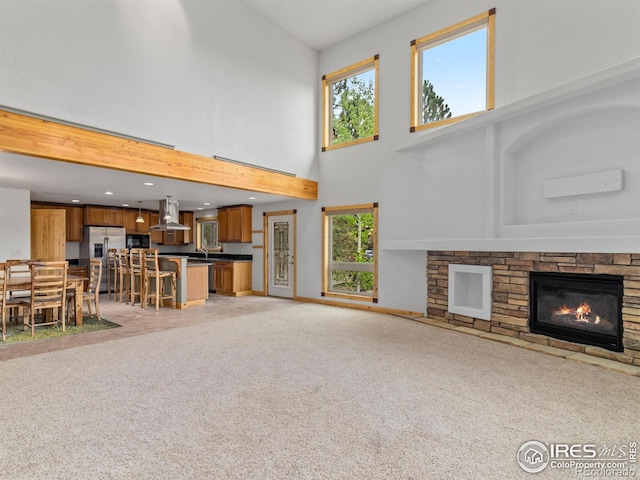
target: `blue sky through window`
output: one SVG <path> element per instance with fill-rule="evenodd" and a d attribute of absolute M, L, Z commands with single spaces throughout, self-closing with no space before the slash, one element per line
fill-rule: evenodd
<path fill-rule="evenodd" d="M 454 117 L 486 109 L 486 96 L 487 28 L 485 27 L 463 36 L 427 49 L 422 52 L 422 76 L 433 84 L 436 94 L 444 98 Z M 420 86 L 421 93 L 423 81 Z"/>

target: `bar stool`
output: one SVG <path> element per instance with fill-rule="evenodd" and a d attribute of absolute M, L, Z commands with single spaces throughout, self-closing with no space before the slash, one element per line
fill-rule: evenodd
<path fill-rule="evenodd" d="M 113 291 L 114 300 L 117 299 L 117 295 L 119 282 L 117 253 L 117 249 L 108 249 L 107 258 L 107 291 L 109 300 L 111 300 Z"/>
<path fill-rule="evenodd" d="M 144 309 L 150 301 L 154 301 L 156 311 L 159 311 L 159 305 L 165 300 L 171 300 L 172 308 L 176 308 L 176 271 L 164 271 L 159 269 L 158 254 L 158 249 L 144 249 L 144 256 L 145 268 L 144 266 L 145 284 L 142 305 Z M 166 293 L 167 282 L 170 286 L 170 291 Z M 169 278 L 170 282 L 165 281 Z"/>
<path fill-rule="evenodd" d="M 124 297 L 125 304 L 129 302 L 130 269 L 129 262 L 129 250 L 126 248 L 122 248 L 117 251 L 116 257 L 119 287 L 119 301 L 122 302 Z"/>
<path fill-rule="evenodd" d="M 130 278 L 129 285 L 129 296 L 132 306 L 135 305 L 135 298 L 138 297 L 142 305 L 144 296 L 144 249 L 136 248 L 132 248 L 129 252 L 129 269 L 130 273 L 129 278 Z"/>

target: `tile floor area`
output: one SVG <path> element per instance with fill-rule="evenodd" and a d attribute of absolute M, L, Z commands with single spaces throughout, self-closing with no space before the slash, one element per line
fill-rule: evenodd
<path fill-rule="evenodd" d="M 142 309 L 138 303 L 134 306 L 107 299 L 109 298 L 104 294 L 99 297 L 101 317 L 120 325 L 122 327 L 43 340 L 22 342 L 15 344 L 0 344 L 0 361 L 7 360 L 86 345 L 106 342 L 122 338 L 209 322 L 244 314 L 278 308 L 285 305 L 289 305 L 292 300 L 251 296 L 235 298 L 212 294 L 204 305 L 183 309 L 161 308 L 157 313 L 153 307 Z"/>

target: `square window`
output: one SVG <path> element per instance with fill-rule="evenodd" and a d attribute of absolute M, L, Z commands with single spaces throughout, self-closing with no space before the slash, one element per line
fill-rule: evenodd
<path fill-rule="evenodd" d="M 412 42 L 412 72 L 411 131 L 452 123 L 493 108 L 494 101 L 493 86 L 494 70 L 493 63 L 494 27 L 495 9 L 416 40 Z"/>
<path fill-rule="evenodd" d="M 197 232 L 196 249 L 203 249 L 209 251 L 221 251 L 221 246 L 218 240 L 218 222 L 216 217 L 204 217 L 196 219 L 197 227 Z"/>

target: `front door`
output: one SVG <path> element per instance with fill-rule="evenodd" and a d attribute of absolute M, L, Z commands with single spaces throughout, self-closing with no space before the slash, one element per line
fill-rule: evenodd
<path fill-rule="evenodd" d="M 269 272 L 268 281 L 268 295 L 275 296 L 293 298 L 294 294 L 293 287 L 295 282 L 294 275 L 294 255 L 293 242 L 294 228 L 293 215 L 276 215 L 268 217 L 269 247 L 267 268 Z"/>

